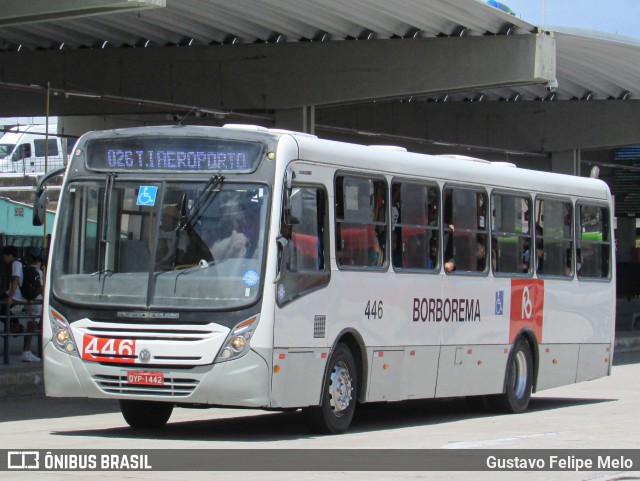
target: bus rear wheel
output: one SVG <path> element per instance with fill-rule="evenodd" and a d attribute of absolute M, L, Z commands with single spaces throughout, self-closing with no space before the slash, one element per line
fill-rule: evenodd
<path fill-rule="evenodd" d="M 132 400 L 120 400 L 119 403 L 122 414 L 126 422 L 133 428 L 159 428 L 165 426 L 172 413 L 174 405 L 171 403 L 148 401 Z"/>
<path fill-rule="evenodd" d="M 528 407 L 532 391 L 533 361 L 530 347 L 528 342 L 523 338 L 519 338 L 515 343 L 508 362 L 505 384 L 505 392 L 501 394 L 492 396 L 489 398 L 491 406 L 502 412 L 511 413 L 515 414 L 525 412 Z"/>
<path fill-rule="evenodd" d="M 357 380 L 356 365 L 352 353 L 346 345 L 341 343 L 337 345 L 330 359 L 322 390 L 322 401 L 320 405 L 307 408 L 305 410 L 310 427 L 313 431 L 326 434 L 337 434 L 345 432 L 350 425 L 354 415 L 357 398 Z"/>

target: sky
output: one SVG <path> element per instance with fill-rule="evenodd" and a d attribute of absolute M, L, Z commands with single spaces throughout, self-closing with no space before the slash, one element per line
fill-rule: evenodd
<path fill-rule="evenodd" d="M 557 26 L 582 28 L 632 37 L 640 39 L 640 0 L 499 0 L 510 8 L 523 20 L 538 26 Z"/>

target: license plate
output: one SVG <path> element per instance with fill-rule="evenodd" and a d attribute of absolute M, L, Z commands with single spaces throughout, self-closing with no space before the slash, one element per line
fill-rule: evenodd
<path fill-rule="evenodd" d="M 160 372 L 140 371 L 127 371 L 127 383 L 130 384 L 144 385 L 163 386 L 164 384 L 164 373 Z"/>

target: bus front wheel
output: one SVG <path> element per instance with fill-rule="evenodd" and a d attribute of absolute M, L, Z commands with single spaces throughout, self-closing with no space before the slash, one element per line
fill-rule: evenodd
<path fill-rule="evenodd" d="M 532 388 L 533 366 L 533 362 L 530 345 L 524 338 L 519 338 L 515 343 L 508 361 L 505 384 L 505 392 L 501 394 L 490 397 L 491 405 L 503 412 L 515 414 L 525 412 L 529 404 Z"/>
<path fill-rule="evenodd" d="M 321 405 L 310 407 L 305 410 L 310 427 L 316 432 L 328 434 L 337 434 L 345 432 L 351 423 L 355 410 L 357 395 L 357 377 L 355 361 L 350 349 L 343 343 L 337 345 L 331 357 L 323 384 Z"/>
<path fill-rule="evenodd" d="M 122 414 L 126 422 L 133 428 L 159 428 L 164 426 L 170 418 L 174 407 L 172 403 L 157 402 L 151 401 L 129 400 L 120 400 L 119 403 Z"/>

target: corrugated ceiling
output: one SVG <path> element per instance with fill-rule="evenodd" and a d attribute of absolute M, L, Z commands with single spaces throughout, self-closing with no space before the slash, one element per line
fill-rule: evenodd
<path fill-rule="evenodd" d="M 202 45 L 221 43 L 332 41 L 423 36 L 488 35 L 523 34 L 538 31 L 535 26 L 477 0 L 166 0 L 166 8 L 154 9 L 0 27 L 0 50 L 149 47 L 171 45 Z M 548 92 L 541 86 L 534 86 L 459 93 L 430 100 L 530 100 L 537 99 L 558 100 L 575 99 L 640 98 L 640 41 L 623 37 L 560 29 L 557 34 L 557 76 L 559 87 L 556 92 Z"/>
<path fill-rule="evenodd" d="M 66 48 L 99 47 L 106 41 L 115 47 L 143 45 L 149 40 L 151 45 L 183 44 L 190 41 L 194 44 L 220 43 L 234 41 L 242 43 L 280 41 L 295 41 L 319 39 L 328 34 L 326 39 L 341 40 L 366 37 L 371 32 L 375 38 L 403 37 L 417 33 L 424 36 L 457 35 L 466 27 L 468 35 L 500 34 L 513 25 L 520 27 L 525 31 L 532 31 L 534 26 L 476 0 L 232 0 L 167 0 L 166 8 L 154 9 L 11 26 L 0 28 L 0 36 L 5 48 L 58 48 L 63 42 Z"/>

